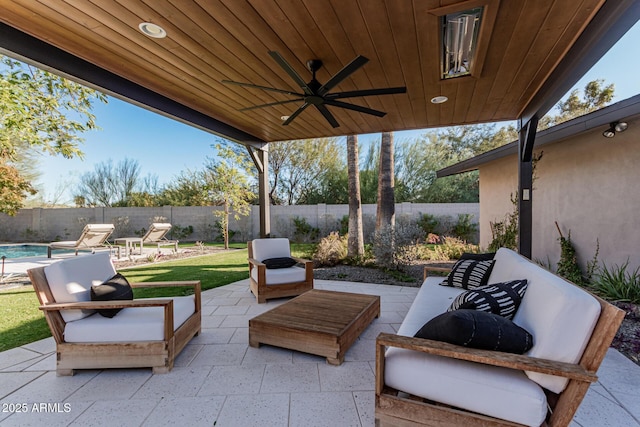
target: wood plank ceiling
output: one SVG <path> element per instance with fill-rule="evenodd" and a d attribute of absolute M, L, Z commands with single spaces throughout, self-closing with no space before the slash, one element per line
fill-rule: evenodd
<path fill-rule="evenodd" d="M 129 80 L 265 141 L 272 141 L 435 127 L 516 119 L 521 113 L 602 5 L 604 0 L 302 0 L 0 0 L 0 21 Z M 348 91 L 383 87 L 406 86 L 408 93 L 348 99 L 353 103 L 389 113 L 382 118 L 328 106 L 341 126 L 333 129 L 317 110 L 309 107 L 289 125 L 283 127 L 281 117 L 290 115 L 299 104 L 293 103 L 246 111 L 241 108 L 290 99 L 286 94 L 222 84 L 224 79 L 301 92 L 295 83 L 267 52 L 278 51 L 306 81 L 312 78 L 305 66 L 308 59 L 321 59 L 324 65 L 316 75 L 322 84 L 359 54 L 371 60 L 332 91 Z M 478 50 L 478 66 L 471 71 L 473 75 L 440 81 L 439 15 L 482 5 L 486 6 Z M 168 34 L 163 40 L 146 37 L 137 28 L 142 21 L 160 25 Z M 449 102 L 437 105 L 430 103 L 430 99 L 439 95 L 448 96 Z"/>

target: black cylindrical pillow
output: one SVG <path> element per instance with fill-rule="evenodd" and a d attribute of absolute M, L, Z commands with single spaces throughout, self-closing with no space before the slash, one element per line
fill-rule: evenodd
<path fill-rule="evenodd" d="M 428 322 L 416 333 L 415 337 L 440 341 L 473 348 L 511 353 L 522 354 L 529 350 L 533 345 L 533 337 L 529 332 L 504 317 L 488 312 L 466 309 L 461 309 L 444 313 L 435 317 Z"/>
<path fill-rule="evenodd" d="M 100 285 L 95 285 L 91 287 L 91 301 L 97 301 L 128 300 L 133 300 L 133 291 L 127 279 L 119 273 L 118 273 Z M 112 318 L 122 309 L 101 309 L 97 310 L 99 314 L 105 317 Z"/>

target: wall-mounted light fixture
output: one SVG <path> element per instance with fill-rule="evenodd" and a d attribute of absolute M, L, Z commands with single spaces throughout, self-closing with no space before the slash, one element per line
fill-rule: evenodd
<path fill-rule="evenodd" d="M 616 121 L 611 123 L 609 128 L 604 131 L 603 134 L 606 138 L 612 138 L 614 137 L 616 133 L 624 132 L 628 127 L 628 124 L 625 122 L 620 122 Z"/>

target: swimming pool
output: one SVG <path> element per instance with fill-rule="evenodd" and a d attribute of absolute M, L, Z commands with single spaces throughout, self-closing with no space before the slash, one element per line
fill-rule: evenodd
<path fill-rule="evenodd" d="M 9 259 L 47 256 L 47 245 L 29 244 L 14 244 L 10 245 L 0 245 L 0 258 L 3 256 Z"/>

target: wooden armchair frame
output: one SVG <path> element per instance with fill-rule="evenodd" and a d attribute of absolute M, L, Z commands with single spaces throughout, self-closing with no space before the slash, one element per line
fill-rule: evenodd
<path fill-rule="evenodd" d="M 300 258 L 291 257 L 298 262 L 304 264 L 305 272 L 305 281 L 271 285 L 266 285 L 266 265 L 263 263 L 253 258 L 253 250 L 252 241 L 247 242 L 250 284 L 250 290 L 255 296 L 258 303 L 265 303 L 267 299 L 293 296 L 297 296 L 309 290 L 313 289 L 313 261 Z M 254 268 L 256 268 L 258 280 L 254 280 L 252 274 Z"/>
<path fill-rule="evenodd" d="M 518 424 L 444 405 L 415 396 L 399 395 L 399 391 L 385 385 L 384 380 L 385 361 L 384 357 L 386 346 L 403 348 L 441 356 L 514 369 L 530 371 L 564 377 L 569 379 L 567 386 L 559 395 L 545 390 L 549 407 L 546 421 L 541 425 L 552 427 L 569 426 L 591 383 L 597 381 L 596 373 L 624 317 L 625 312 L 594 295 L 601 306 L 601 313 L 580 361 L 576 364 L 565 363 L 519 355 L 475 349 L 431 340 L 381 333 L 376 339 L 376 387 L 375 408 L 376 426 L 400 426 L 417 425 L 440 426 L 522 426 Z M 427 267 L 424 274 L 426 279 L 427 270 L 445 272 L 447 268 L 431 268 Z"/>
<path fill-rule="evenodd" d="M 176 331 L 173 327 L 173 299 L 141 299 L 126 301 L 56 303 L 49 286 L 43 267 L 28 270 L 28 274 L 38 297 L 47 322 L 56 343 L 57 363 L 56 371 L 58 376 L 73 375 L 75 369 L 133 368 L 151 367 L 154 374 L 167 373 L 172 369 L 176 357 L 190 340 L 201 332 L 201 285 L 199 281 L 159 282 L 131 283 L 132 288 L 159 287 L 172 287 L 181 286 L 193 288 L 195 299 L 195 311 Z M 59 310 L 68 309 L 88 309 L 129 308 L 133 307 L 164 307 L 164 339 L 160 341 L 73 343 L 65 342 L 64 338 L 65 322 Z"/>

